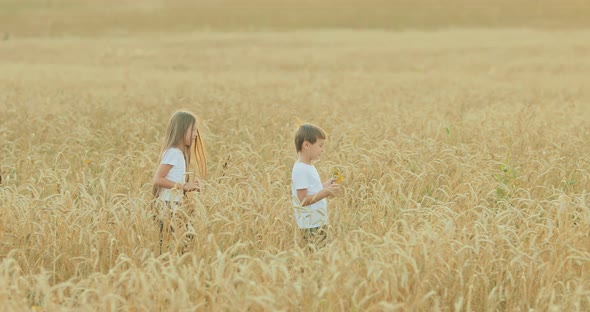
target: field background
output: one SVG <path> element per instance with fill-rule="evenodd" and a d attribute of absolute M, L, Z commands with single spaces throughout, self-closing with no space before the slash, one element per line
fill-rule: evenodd
<path fill-rule="evenodd" d="M 232 0 L 224 1 L 64 1 L 0 0 L 0 310 L 21 311 L 116 311 L 270 310 L 433 311 L 573 311 L 590 309 L 590 32 L 590 5 L 585 1 L 351 1 Z M 159 254 L 157 226 L 149 216 L 150 184 L 168 118 L 179 107 L 199 114 L 209 154 L 208 188 L 190 200 L 195 211 L 190 215 L 197 233 L 186 255 L 173 246 Z M 312 254 L 302 247 L 290 204 L 290 171 L 295 158 L 292 136 L 300 120 L 320 124 L 329 134 L 327 150 L 316 166 L 324 179 L 337 164 L 345 174 L 345 195 L 329 202 L 334 237 L 330 246 Z"/>

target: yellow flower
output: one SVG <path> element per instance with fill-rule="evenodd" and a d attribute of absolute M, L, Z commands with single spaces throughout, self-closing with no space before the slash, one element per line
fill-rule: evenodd
<path fill-rule="evenodd" d="M 334 167 L 333 170 L 333 178 L 335 178 L 337 183 L 339 184 L 344 181 L 344 177 L 340 171 L 337 167 Z"/>
<path fill-rule="evenodd" d="M 91 164 L 90 163 L 90 160 L 89 159 L 85 159 L 86 166 L 87 165 Z"/>

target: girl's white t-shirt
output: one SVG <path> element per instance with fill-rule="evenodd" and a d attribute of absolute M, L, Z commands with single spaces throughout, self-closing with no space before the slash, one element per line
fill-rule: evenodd
<path fill-rule="evenodd" d="M 163 153 L 162 158 L 160 164 L 172 165 L 172 167 L 168 173 L 165 178 L 173 182 L 178 183 L 184 184 L 185 180 L 186 164 L 183 152 L 177 148 L 173 147 L 168 149 Z M 159 199 L 166 201 L 172 201 L 177 202 L 181 200 L 183 196 L 183 191 L 181 190 L 162 188 L 160 192 Z"/>
<path fill-rule="evenodd" d="M 307 189 L 307 195 L 313 195 L 319 193 L 323 188 L 319 174 L 315 166 L 296 161 L 292 171 L 292 186 L 293 206 L 298 227 L 302 229 L 313 228 L 328 224 L 327 201 L 325 198 L 309 206 L 302 207 L 297 197 L 297 190 Z"/>

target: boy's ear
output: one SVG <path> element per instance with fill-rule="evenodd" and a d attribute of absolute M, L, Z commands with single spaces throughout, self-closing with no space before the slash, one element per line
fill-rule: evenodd
<path fill-rule="evenodd" d="M 304 148 L 308 148 L 310 144 L 310 142 L 308 141 L 304 141 L 302 145 Z"/>

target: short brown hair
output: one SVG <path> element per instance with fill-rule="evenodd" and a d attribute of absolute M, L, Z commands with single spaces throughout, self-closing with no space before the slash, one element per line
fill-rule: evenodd
<path fill-rule="evenodd" d="M 317 139 L 326 139 L 326 134 L 322 129 L 317 126 L 310 124 L 302 124 L 299 128 L 295 134 L 294 141 L 297 153 L 301 151 L 303 143 L 307 140 L 309 142 L 314 145 Z"/>

